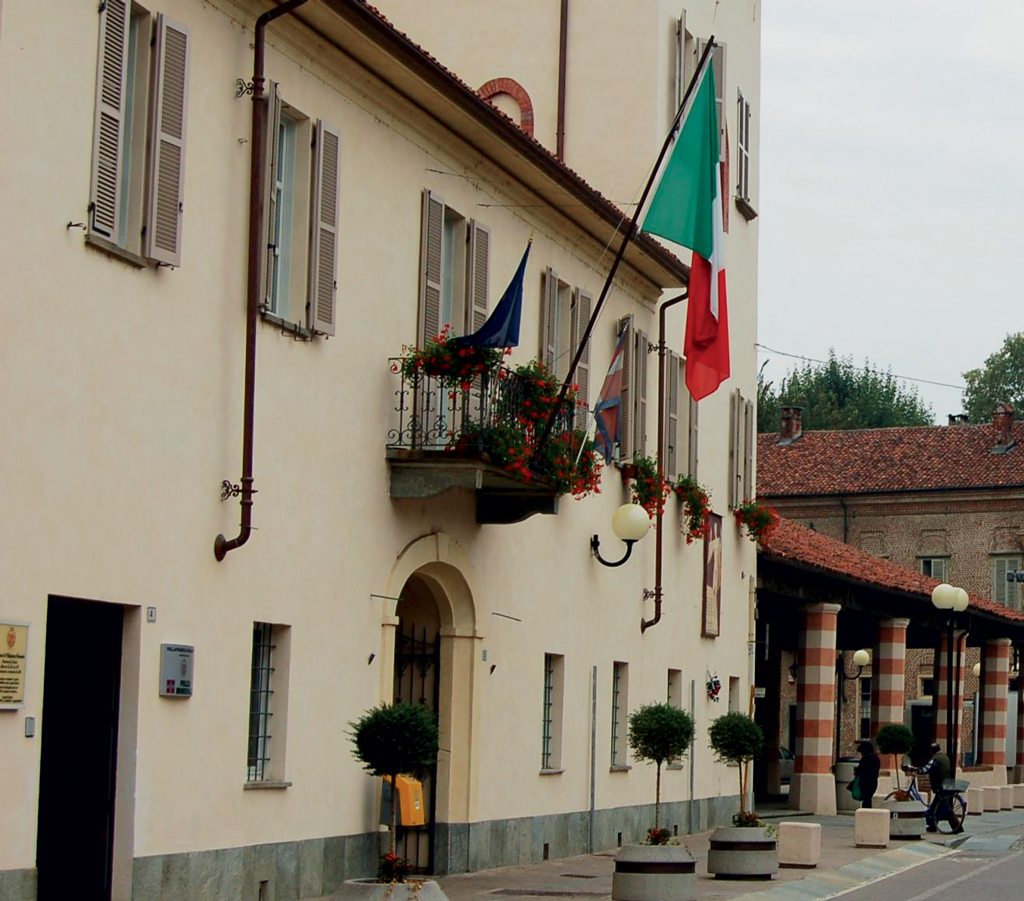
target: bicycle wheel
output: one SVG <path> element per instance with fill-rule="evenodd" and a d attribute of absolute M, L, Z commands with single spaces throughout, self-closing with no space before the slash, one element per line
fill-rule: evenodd
<path fill-rule="evenodd" d="M 957 832 L 961 828 L 966 815 L 966 806 L 962 798 L 958 793 L 940 800 L 935 813 L 935 824 L 940 832 L 947 834 Z"/>

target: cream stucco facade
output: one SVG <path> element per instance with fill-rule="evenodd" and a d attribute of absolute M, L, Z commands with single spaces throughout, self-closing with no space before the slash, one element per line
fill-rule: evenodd
<path fill-rule="evenodd" d="M 642 635 L 638 623 L 652 608 L 653 532 L 624 567 L 602 568 L 589 553 L 590 535 L 612 544 L 610 513 L 630 498 L 615 467 L 606 468 L 601 493 L 579 501 L 563 497 L 556 513 L 506 525 L 477 525 L 472 490 L 416 500 L 392 498 L 384 445 L 394 425 L 396 378 L 388 361 L 416 339 L 423 192 L 428 189 L 491 231 L 489 304 L 493 307 L 531 237 L 521 341 L 510 360 L 524 363 L 539 353 L 541 273 L 551 266 L 566 283 L 596 294 L 605 276 L 613 234 L 600 197 L 580 202 L 571 178 L 524 152 L 441 76 L 432 83 L 409 61 L 416 55 L 356 2 L 314 0 L 268 28 L 266 77 L 278 83 L 301 136 L 322 119 L 339 133 L 336 335 L 301 338 L 265 318 L 258 325 L 254 531 L 248 543 L 218 563 L 212 543 L 238 529 L 238 500 L 220 498 L 221 481 L 237 482 L 242 427 L 251 102 L 235 86 L 251 78 L 255 15 L 272 5 L 247 0 L 154 0 L 134 7 L 144 30 L 159 12 L 189 34 L 179 266 L 168 267 L 88 242 L 97 97 L 97 3 L 5 2 L 0 6 L 0 82 L 23 86 L 0 103 L 0 195 L 8 212 L 0 245 L 5 326 L 0 337 L 5 429 L 0 447 L 0 621 L 28 622 L 27 670 L 23 704 L 0 712 L 5 817 L 0 821 L 0 900 L 44 897 L 59 880 L 60 810 L 77 811 L 75 794 L 40 805 L 41 780 L 70 769 L 81 784 L 99 779 L 94 769 L 75 773 L 82 749 L 47 746 L 47 701 L 63 690 L 69 717 L 110 704 L 109 686 L 90 689 L 100 625 L 67 637 L 75 653 L 47 656 L 56 598 L 115 605 L 121 610 L 108 889 L 114 899 L 253 898 L 264 880 L 277 899 L 329 895 L 340 879 L 373 871 L 380 785 L 351 758 L 347 725 L 365 709 L 393 698 L 400 597 L 437 605 L 441 741 L 434 832 L 435 869 L 449 872 L 558 856 L 640 838 L 653 807 L 654 769 L 609 765 L 613 661 L 628 664 L 628 709 L 665 698 L 669 670 L 680 670 L 685 707 L 693 692 L 697 732 L 693 759 L 662 777 L 663 799 L 680 831 L 729 819 L 736 793 L 736 770 L 716 763 L 706 745 L 707 723 L 726 707 L 704 699 L 706 674 L 717 674 L 746 710 L 754 545 L 733 525 L 727 498 L 730 391 L 754 397 L 756 224 L 735 216 L 728 236 L 733 378 L 699 407 L 699 476 L 723 517 L 724 564 L 719 638 L 701 638 L 703 550 L 675 530 L 676 499 L 669 499 L 666 544 L 665 619 Z M 636 126 L 646 136 L 630 145 L 627 125 L 609 122 L 609 110 L 573 112 L 570 147 L 615 140 L 606 159 L 569 159 L 570 165 L 613 200 L 638 181 L 668 115 L 665 75 L 671 43 L 661 32 L 668 16 L 656 3 L 623 25 L 638 40 L 658 30 L 658 63 L 626 92 L 607 87 L 611 120 L 651 97 Z M 648 335 L 657 335 L 656 304 L 666 289 L 680 288 L 682 267 L 635 244 L 618 275 L 592 342 L 591 404 L 613 353 L 616 321 L 630 313 Z M 254 622 L 277 625 L 275 740 L 265 786 L 246 784 Z M 541 774 L 545 653 L 564 657 L 560 771 Z M 194 645 L 194 695 L 160 698 L 160 645 Z M 756 98 L 759 28 L 735 11 L 720 11 L 735 33 L 727 64 L 750 81 Z M 471 81 L 500 74 L 478 70 L 396 21 L 450 68 Z M 36 870 L 45 826 L 50 871 Z M 291 284 L 303 285 L 299 234 Z M 656 401 L 649 395 L 647 435 L 654 436 Z M 66 679 L 81 680 L 80 696 L 66 695 Z M 545 112 L 537 136 L 549 143 L 550 122 Z M 591 679 L 596 666 L 596 721 L 592 723 Z"/>

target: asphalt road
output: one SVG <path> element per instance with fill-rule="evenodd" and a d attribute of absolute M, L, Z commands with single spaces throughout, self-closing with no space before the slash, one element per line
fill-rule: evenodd
<path fill-rule="evenodd" d="M 956 853 L 841 895 L 842 901 L 1021 901 L 1024 897 L 1024 839 L 1017 835 L 979 837 L 968 842 Z"/>

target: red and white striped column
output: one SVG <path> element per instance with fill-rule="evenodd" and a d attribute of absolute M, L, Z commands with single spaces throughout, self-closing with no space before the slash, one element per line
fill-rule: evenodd
<path fill-rule="evenodd" d="M 871 677 L 871 735 L 875 737 L 881 727 L 890 724 L 902 725 L 904 721 L 904 706 L 906 635 L 910 620 L 906 618 L 892 618 L 879 622 L 877 640 L 873 651 Z"/>
<path fill-rule="evenodd" d="M 789 804 L 791 808 L 810 811 L 819 815 L 836 814 L 835 781 L 832 771 L 835 724 L 835 697 L 837 630 L 837 617 L 841 608 L 839 604 L 820 603 L 804 607 L 800 640 L 797 694 L 797 730 L 794 773 L 790 785 Z"/>
<path fill-rule="evenodd" d="M 980 695 L 981 717 L 978 730 L 979 740 L 978 764 L 985 766 L 993 766 L 996 784 L 1006 784 L 1006 754 L 1008 685 L 1011 650 L 1011 639 L 990 639 L 983 645 Z"/>
<path fill-rule="evenodd" d="M 1017 677 L 1017 724 L 1016 747 L 1016 757 L 1013 784 L 1021 784 L 1024 779 L 1024 678 Z M 1018 655 L 1022 657 L 1020 648 L 1018 645 Z"/>
<path fill-rule="evenodd" d="M 934 741 L 938 743 L 944 752 L 950 752 L 947 733 L 947 712 L 950 702 L 948 693 L 950 657 L 948 651 L 948 634 L 944 631 L 935 652 L 934 669 L 934 682 L 933 721 Z M 958 757 L 962 758 L 963 700 L 964 667 L 966 659 L 965 650 L 965 632 L 955 632 L 951 664 L 953 669 L 953 693 L 958 702 L 958 709 L 953 714 L 960 731 L 958 743 Z"/>

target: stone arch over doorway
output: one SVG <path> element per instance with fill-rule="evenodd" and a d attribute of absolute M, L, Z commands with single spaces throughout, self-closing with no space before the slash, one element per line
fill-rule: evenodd
<path fill-rule="evenodd" d="M 465 868 L 465 864 L 451 859 L 451 848 L 460 844 L 454 836 L 473 819 L 475 803 L 473 756 L 475 724 L 479 721 L 476 686 L 482 637 L 477 630 L 478 613 L 474 599 L 472 566 L 463 548 L 449 536 L 439 531 L 413 540 L 398 556 L 387 579 L 382 622 L 381 700 L 389 702 L 395 699 L 398 686 L 396 675 L 403 661 L 396 659 L 396 647 L 417 650 L 409 641 L 412 634 L 420 635 L 419 651 L 433 653 L 432 641 L 436 635 L 436 663 L 423 660 L 424 666 L 436 666 L 436 684 L 424 676 L 410 697 L 415 701 L 431 702 L 430 693 L 436 690 L 440 743 L 433 799 L 433 870 L 438 874 Z"/>

